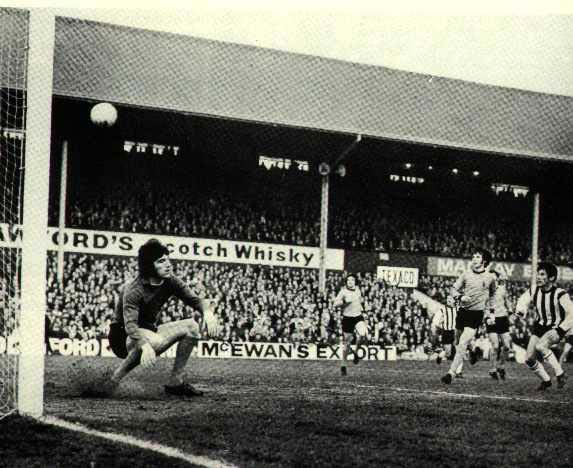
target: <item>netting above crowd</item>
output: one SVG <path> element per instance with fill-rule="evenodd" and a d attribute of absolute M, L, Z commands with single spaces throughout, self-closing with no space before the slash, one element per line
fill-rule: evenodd
<path fill-rule="evenodd" d="M 137 184 L 111 178 L 104 184 L 76 187 L 69 198 L 67 227 L 274 243 L 319 246 L 320 226 L 320 185 L 316 175 L 261 169 L 249 174 L 248 184 L 239 183 L 225 174 L 182 182 L 176 176 L 169 180 L 159 173 L 154 181 L 149 180 L 149 175 L 133 177 Z M 339 181 L 332 193 L 329 221 L 329 247 L 362 250 L 415 252 L 445 256 L 468 257 L 476 246 L 490 250 L 497 261 L 529 261 L 531 241 L 531 200 L 486 193 L 475 199 L 447 200 L 420 196 L 408 197 L 385 193 L 365 199 L 359 188 Z M 568 264 L 573 257 L 570 224 L 557 222 L 541 230 L 540 257 L 558 264 Z M 56 224 L 56 209 L 51 209 L 52 226 Z"/>
<path fill-rule="evenodd" d="M 329 272 L 327 276 L 327 293 L 325 298 L 317 292 L 317 270 L 260 266 L 175 261 L 175 274 L 180 276 L 200 294 L 215 301 L 222 331 L 219 339 L 233 341 L 303 342 L 333 343 L 340 338 L 340 313 L 333 306 L 333 300 L 341 285 L 343 277 L 341 272 Z M 120 286 L 128 279 L 136 275 L 136 262 L 128 258 L 67 254 L 63 287 L 56 281 L 56 256 L 49 256 L 47 290 L 48 314 L 52 336 L 85 339 L 105 337 L 120 293 Z M 371 343 L 383 345 L 396 345 L 399 351 L 423 351 L 430 343 L 430 318 L 427 310 L 414 296 L 411 290 L 389 286 L 377 280 L 374 274 L 365 273 L 357 276 L 363 295 L 364 315 L 368 325 Z M 422 276 L 420 289 L 440 302 L 451 284 L 452 279 Z M 194 312 L 173 298 L 164 308 L 160 319 L 162 323 L 187 317 Z M 512 334 L 518 343 L 526 342 L 529 335 L 529 325 L 515 322 L 512 326 Z M 515 283 L 509 288 L 510 300 L 513 304 L 524 284 Z"/>

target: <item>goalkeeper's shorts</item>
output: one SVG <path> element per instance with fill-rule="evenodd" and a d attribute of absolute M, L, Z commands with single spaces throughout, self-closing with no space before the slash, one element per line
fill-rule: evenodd
<path fill-rule="evenodd" d="M 128 353 L 126 343 L 127 335 L 125 331 L 125 327 L 121 324 L 117 323 L 112 323 L 110 326 L 109 333 L 108 337 L 110 346 L 112 350 L 117 357 L 123 358 L 127 357 Z"/>

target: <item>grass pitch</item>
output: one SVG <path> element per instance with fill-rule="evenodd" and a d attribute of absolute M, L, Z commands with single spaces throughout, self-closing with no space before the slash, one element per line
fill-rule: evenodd
<path fill-rule="evenodd" d="M 163 394 L 162 381 L 169 372 L 172 361 L 164 358 L 150 371 L 136 371 L 127 378 L 114 397 L 105 400 L 79 398 L 70 382 L 70 365 L 88 366 L 100 374 L 120 362 L 112 358 L 79 358 L 54 356 L 47 358 L 45 413 L 100 430 L 132 435 L 138 438 L 177 448 L 184 452 L 208 457 L 242 466 L 448 466 L 573 466 L 573 453 L 571 417 L 573 410 L 573 384 L 559 390 L 554 387 L 543 393 L 535 391 L 538 381 L 523 365 L 509 364 L 507 382 L 495 382 L 487 374 L 487 362 L 465 367 L 465 377 L 446 387 L 438 381 L 447 370 L 447 362 L 439 366 L 432 362 L 365 362 L 349 367 L 348 377 L 341 377 L 336 362 L 208 360 L 195 358 L 188 366 L 188 380 L 207 392 L 204 397 L 183 400 Z M 20 448 L 3 453 L 0 462 L 10 466 L 183 466 L 183 462 L 149 452 L 45 427 L 41 429 L 21 418 L 12 418 L 0 423 L 0 447 L 18 443 Z M 44 464 L 27 463 L 18 453 L 31 453 L 34 448 L 46 456 Z"/>

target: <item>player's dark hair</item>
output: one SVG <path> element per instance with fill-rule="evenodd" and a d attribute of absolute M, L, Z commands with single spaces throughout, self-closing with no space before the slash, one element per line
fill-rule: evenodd
<path fill-rule="evenodd" d="M 482 257 L 485 268 L 486 267 L 491 263 L 492 259 L 492 255 L 488 250 L 481 248 L 476 248 L 473 253 L 479 253 Z"/>
<path fill-rule="evenodd" d="M 358 280 L 356 276 L 356 275 L 351 273 L 346 276 L 344 280 L 344 285 L 346 286 L 348 283 L 348 279 L 352 277 L 355 281 L 355 284 L 358 285 Z"/>
<path fill-rule="evenodd" d="M 554 282 L 557 278 L 558 272 L 557 267 L 553 264 L 549 262 L 540 262 L 537 267 L 537 271 L 545 271 L 550 281 Z"/>
<path fill-rule="evenodd" d="M 138 251 L 138 267 L 140 276 L 144 278 L 149 278 L 157 275 L 156 270 L 154 266 L 154 262 L 163 256 L 169 254 L 169 249 L 158 240 L 153 237 L 140 247 Z"/>

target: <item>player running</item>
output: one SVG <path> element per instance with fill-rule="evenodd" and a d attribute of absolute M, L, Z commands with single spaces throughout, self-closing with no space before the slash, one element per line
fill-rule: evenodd
<path fill-rule="evenodd" d="M 498 271 L 492 271 L 496 277 L 496 286 L 493 303 L 493 308 L 487 318 L 486 323 L 486 330 L 492 346 L 489 357 L 490 363 L 489 375 L 496 380 L 500 379 L 505 380 L 506 375 L 505 366 L 505 362 L 511 346 L 511 337 L 509 331 L 509 311 L 511 308 L 507 297 L 506 280 Z M 501 339 L 501 348 L 500 345 L 500 337 Z"/>
<path fill-rule="evenodd" d="M 477 330 L 483 322 L 485 310 L 489 309 L 493 301 L 495 289 L 495 276 L 488 271 L 486 267 L 492 262 L 491 254 L 486 249 L 477 248 L 473 254 L 470 268 L 461 274 L 452 287 L 451 295 L 453 300 L 460 299 L 460 307 L 458 311 L 456 328 L 461 331 L 456 348 L 456 352 L 448 373 L 441 378 L 442 383 L 450 384 L 458 368 L 463 361 L 466 350 L 475 336 Z M 475 351 L 470 351 L 470 363 L 475 364 L 477 357 Z"/>
<path fill-rule="evenodd" d="M 346 363 L 348 354 L 352 352 L 350 345 L 356 333 L 356 347 L 354 353 L 354 364 L 358 364 L 359 360 L 358 353 L 358 349 L 361 344 L 367 340 L 368 329 L 366 323 L 362 314 L 363 310 L 362 305 L 362 296 L 354 275 L 351 274 L 346 277 L 345 284 L 341 289 L 334 301 L 334 307 L 342 307 L 342 331 L 343 337 L 342 348 L 341 375 L 347 375 Z"/>
<path fill-rule="evenodd" d="M 533 305 L 536 312 L 536 319 L 526 352 L 526 364 L 541 380 L 538 390 L 543 391 L 552 386 L 550 377 L 544 367 L 543 362 L 547 364 L 554 370 L 558 388 L 562 388 L 565 384 L 568 377 L 551 349 L 553 345 L 559 343 L 573 327 L 573 304 L 566 291 L 555 286 L 558 272 L 555 265 L 545 262 L 539 262 L 537 269 L 536 287 L 530 288 L 518 298 L 516 313 L 521 319 L 525 320 L 529 306 Z M 542 359 L 543 363 L 537 360 L 538 355 Z"/>
<path fill-rule="evenodd" d="M 431 335 L 436 343 L 440 334 L 441 338 L 442 349 L 437 349 L 437 356 L 436 360 L 437 364 L 441 364 L 442 360 L 446 358 L 451 361 L 454 357 L 455 353 L 456 329 L 457 305 L 452 297 L 448 297 L 447 304 L 436 311 L 432 317 L 431 328 Z M 456 377 L 462 377 L 463 360 L 456 371 Z"/>
<path fill-rule="evenodd" d="M 110 328 L 109 337 L 110 347 L 117 356 L 124 359 L 102 388 L 88 391 L 89 396 L 107 396 L 115 390 L 123 378 L 138 365 L 148 368 L 155 363 L 157 357 L 176 343 L 178 343 L 171 375 L 164 389 L 166 393 L 179 396 L 199 396 L 204 393 L 183 381 L 183 372 L 192 351 L 200 336 L 199 324 L 192 318 L 157 325 L 161 309 L 171 296 L 175 296 L 182 300 L 185 304 L 201 312 L 203 320 L 209 334 L 215 334 L 218 322 L 207 302 L 194 295 L 181 279 L 174 276 L 167 247 L 155 239 L 150 239 L 138 250 L 138 261 L 139 275 L 124 285 L 115 310 L 115 319 Z"/>

